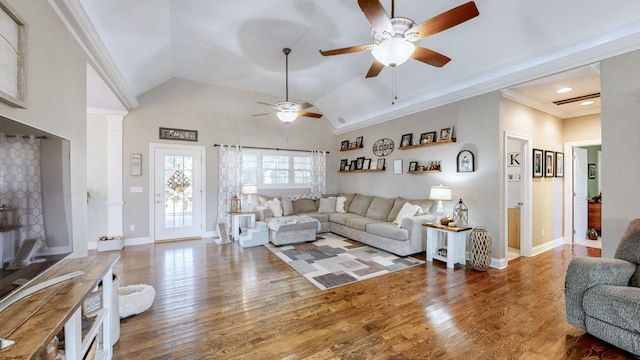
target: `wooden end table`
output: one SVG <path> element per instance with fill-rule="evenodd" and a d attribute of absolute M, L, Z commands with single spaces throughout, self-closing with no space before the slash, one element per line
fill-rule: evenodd
<path fill-rule="evenodd" d="M 448 268 L 453 268 L 456 263 L 464 265 L 466 262 L 466 242 L 467 234 L 473 229 L 470 227 L 451 227 L 433 223 L 434 224 L 423 224 L 427 229 L 427 242 L 426 257 L 427 261 L 440 260 L 446 262 Z M 438 252 L 439 249 L 446 249 L 446 255 L 440 255 Z M 444 234 L 445 236 L 441 238 L 439 234 Z"/>

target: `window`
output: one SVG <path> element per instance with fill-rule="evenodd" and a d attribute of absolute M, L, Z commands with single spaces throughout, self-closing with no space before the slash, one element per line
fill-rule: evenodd
<path fill-rule="evenodd" d="M 256 184 L 260 188 L 306 188 L 310 187 L 311 181 L 311 154 L 307 155 L 299 152 L 291 152 L 270 150 L 248 149 L 244 149 L 242 156 L 242 184 Z"/>

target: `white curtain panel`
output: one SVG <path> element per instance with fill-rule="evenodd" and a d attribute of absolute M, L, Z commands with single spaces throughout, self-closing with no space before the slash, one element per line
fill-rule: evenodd
<path fill-rule="evenodd" d="M 219 177 L 218 200 L 218 223 L 226 223 L 226 229 L 231 229 L 231 218 L 229 214 L 231 199 L 235 196 L 240 196 L 240 191 L 242 164 L 242 148 L 238 145 L 219 145 Z"/>
<path fill-rule="evenodd" d="M 10 137 L 0 132 L 0 205 L 5 205 L 16 210 L 17 222 L 21 226 L 18 230 L 18 248 L 26 239 L 37 238 L 40 245 L 39 251 L 47 250 L 44 228 L 41 187 L 40 160 L 40 140 L 34 136 L 24 137 L 19 135 Z"/>
<path fill-rule="evenodd" d="M 319 197 L 326 192 L 326 153 L 323 151 L 312 151 L 311 158 L 311 193 Z"/>

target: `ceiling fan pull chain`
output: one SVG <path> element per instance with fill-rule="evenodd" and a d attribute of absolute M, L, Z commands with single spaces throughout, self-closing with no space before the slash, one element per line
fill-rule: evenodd
<path fill-rule="evenodd" d="M 396 67 L 392 67 L 392 100 L 391 104 L 394 105 L 395 105 L 395 101 L 398 99 L 397 94 L 397 72 Z"/>

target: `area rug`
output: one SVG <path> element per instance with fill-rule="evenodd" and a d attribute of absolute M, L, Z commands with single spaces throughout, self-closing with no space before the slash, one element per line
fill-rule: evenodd
<path fill-rule="evenodd" d="M 266 247 L 309 281 L 320 289 L 325 290 L 409 268 L 424 263 L 424 261 L 411 257 L 400 257 L 382 250 L 367 246 L 358 242 L 346 239 L 333 234 L 322 234 L 325 236 L 312 242 L 288 245 L 278 247 L 270 243 L 266 244 Z"/>

